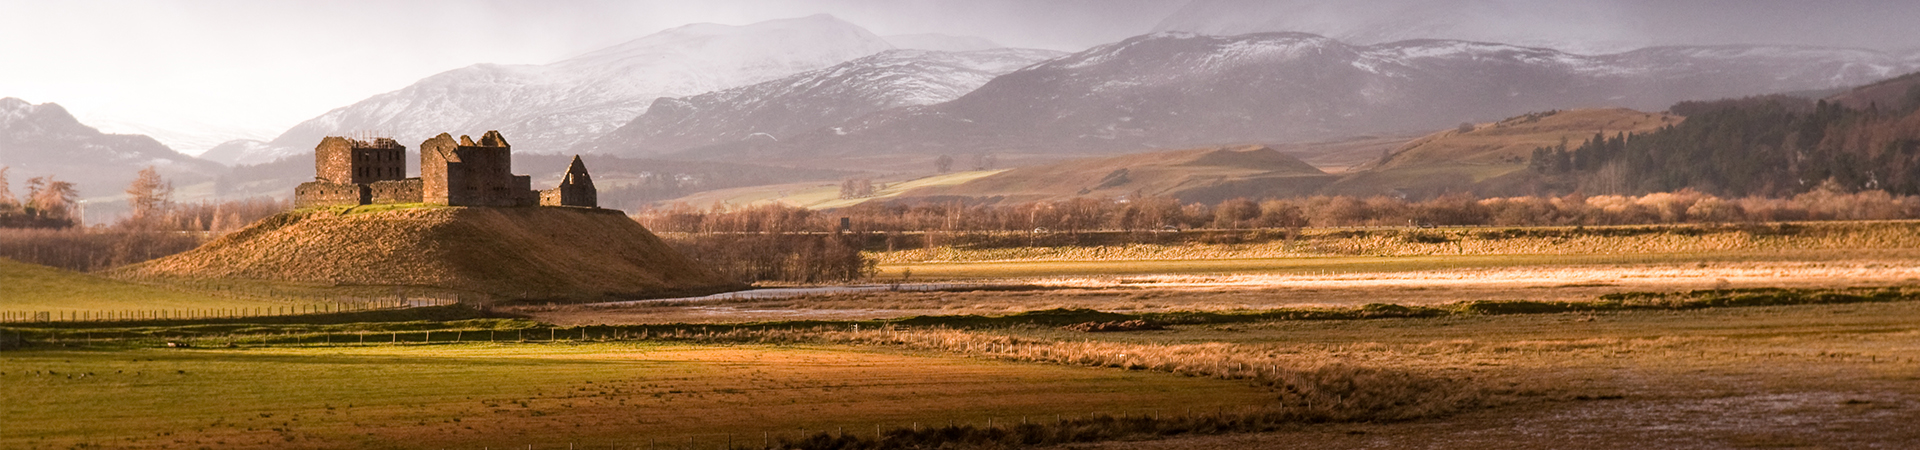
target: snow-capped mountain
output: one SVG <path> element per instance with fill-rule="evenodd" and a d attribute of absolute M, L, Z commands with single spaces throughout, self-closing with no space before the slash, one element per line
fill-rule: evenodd
<path fill-rule="evenodd" d="M 273 160 L 284 155 L 275 152 L 275 148 L 265 141 L 250 139 L 236 139 L 220 143 L 208 149 L 199 156 L 200 158 L 225 164 L 235 164 L 241 162 L 260 162 Z"/>
<path fill-rule="evenodd" d="M 985 38 L 974 36 L 958 36 L 934 33 L 891 35 L 883 37 L 895 48 L 904 49 L 943 51 L 957 52 L 996 49 L 1004 46 Z"/>
<path fill-rule="evenodd" d="M 1675 102 L 1858 85 L 1920 68 L 1916 61 L 1866 50 L 1758 46 L 1664 47 L 1590 57 L 1548 49 L 1463 41 L 1419 40 L 1360 46 L 1306 33 L 1265 33 L 1223 37 L 1166 31 L 1105 45 L 1006 74 L 953 101 L 926 107 L 898 109 L 866 116 L 830 129 L 798 135 L 776 145 L 709 149 L 685 154 L 719 158 L 740 152 L 810 161 L 831 161 L 831 156 L 907 153 L 927 154 L 1116 152 L 1253 142 L 1295 142 L 1388 132 L 1428 130 L 1552 109 L 1617 106 L 1660 111 Z"/>
<path fill-rule="evenodd" d="M 983 85 L 995 77 L 1064 54 L 1056 51 L 1025 49 L 996 49 L 964 52 L 894 50 L 772 81 L 688 97 L 659 99 L 643 114 L 611 133 L 575 148 L 575 152 L 607 153 L 634 156 L 658 154 L 702 146 L 748 140 L 776 141 L 803 132 L 835 125 L 884 109 L 935 104 L 955 99 Z"/>
<path fill-rule="evenodd" d="M 1675 1 L 1609 0 L 1359 0 L 1337 1 L 1299 0 L 1192 0 L 1157 24 L 1154 31 L 1180 31 L 1225 36 L 1264 32 L 1307 32 L 1358 45 L 1371 45 L 1415 39 L 1447 39 L 1505 43 L 1589 54 L 1617 53 L 1646 47 L 1745 44 L 1786 44 L 1868 48 L 1887 50 L 1920 47 L 1920 34 L 1911 33 L 1911 17 L 1920 16 L 1920 2 L 1853 1 L 1823 2 L 1807 1 L 1703 0 Z"/>
<path fill-rule="evenodd" d="M 12 167 L 8 175 L 16 184 L 29 177 L 52 175 L 58 179 L 73 182 L 83 196 L 112 195 L 126 188 L 138 170 L 150 165 L 159 169 L 162 174 L 183 184 L 208 178 L 225 170 L 220 165 L 182 154 L 147 136 L 103 133 L 80 122 L 60 105 L 52 103 L 32 104 L 20 98 L 0 98 L 0 166 Z"/>
<path fill-rule="evenodd" d="M 829 66 L 893 48 L 883 39 L 860 27 L 826 14 L 738 26 L 694 23 L 547 65 L 480 64 L 437 74 L 397 91 L 384 93 L 299 124 L 270 142 L 271 151 L 258 153 L 237 163 L 253 163 L 310 150 L 323 136 L 371 131 L 393 137 L 402 142 L 418 142 L 441 132 L 466 134 L 498 129 L 513 140 L 517 151 L 560 152 L 586 139 L 612 130 L 643 112 L 658 97 L 682 96 L 756 83 Z"/>

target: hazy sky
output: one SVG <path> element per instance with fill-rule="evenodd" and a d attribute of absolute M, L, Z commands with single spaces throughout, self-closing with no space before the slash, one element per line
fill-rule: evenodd
<path fill-rule="evenodd" d="M 217 129 L 268 137 L 329 110 L 405 86 L 434 73 L 478 63 L 547 63 L 689 23 L 707 22 L 736 25 L 826 12 L 882 35 L 928 33 L 982 36 L 1010 46 L 1076 50 L 1146 32 L 1183 2 L 1140 0 L 1012 0 L 922 1 L 885 0 L 595 1 L 284 1 L 264 0 L 126 1 L 0 1 L 0 96 L 61 104 L 83 120 L 113 131 L 136 132 L 115 122 L 179 129 Z"/>
<path fill-rule="evenodd" d="M 985 37 L 1005 45 L 1073 51 L 1184 23 L 1199 31 L 1310 31 L 1358 41 L 1430 37 L 1553 43 L 1574 50 L 1624 45 L 1709 44 L 1744 42 L 1856 46 L 1895 51 L 1920 46 L 1920 0 L 675 0 L 671 1 L 233 0 L 0 0 L 0 96 L 61 104 L 88 123 L 113 132 L 145 132 L 169 141 L 163 130 L 213 131 L 220 137 L 271 138 L 296 123 L 439 72 L 479 63 L 548 63 L 685 24 L 705 22 L 735 25 L 828 13 L 882 35 L 932 33 Z"/>

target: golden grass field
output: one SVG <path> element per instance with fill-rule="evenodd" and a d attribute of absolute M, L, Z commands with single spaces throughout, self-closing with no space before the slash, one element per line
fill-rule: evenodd
<path fill-rule="evenodd" d="M 1467 373 L 1507 393 L 1507 405 L 1441 419 L 1399 424 L 1359 424 L 1299 427 L 1274 433 L 1180 438 L 1162 441 L 1093 445 L 1080 448 L 1587 448 L 1900 448 L 1920 441 L 1920 373 L 1920 305 L 1903 303 L 1866 306 L 1771 307 L 1681 312 L 1450 319 L 1440 324 L 1393 320 L 1381 323 L 1291 323 L 1214 327 L 1171 338 L 1240 343 L 1275 353 L 1288 360 L 1326 358 Z"/>
<path fill-rule="evenodd" d="M 0 336 L 62 336 L 0 354 L 0 448 L 663 448 L 760 447 L 763 437 L 803 448 L 861 448 L 851 442 L 949 435 L 958 448 L 1020 447 L 981 437 L 1027 422 L 1061 427 L 1044 445 L 1062 448 L 1905 448 L 1919 441 L 1920 377 L 1920 248 L 1904 223 L 1802 224 L 1793 234 L 1739 227 L 1599 235 L 1488 237 L 1488 229 L 1445 229 L 1447 243 L 1311 229 L 1292 245 L 1313 242 L 1338 251 L 1260 256 L 1272 243 L 1193 249 L 1186 259 L 1112 248 L 1022 249 L 1037 257 L 926 262 L 903 257 L 883 266 L 883 278 L 912 268 L 912 279 L 965 280 L 995 287 L 931 292 L 876 292 L 777 299 L 682 301 L 624 305 L 520 306 L 496 311 L 531 318 L 354 323 L 114 324 L 0 328 Z M 1501 305 L 1589 305 L 1616 296 L 1709 290 L 1734 298 L 1755 288 L 1792 288 L 1802 300 L 1837 292 L 1907 292 L 1899 296 L 1845 303 L 1707 303 L 1634 309 L 1500 310 Z M 1175 318 L 1156 329 L 1094 333 L 1007 319 L 1025 314 L 1099 322 L 1107 316 Z M 446 332 L 533 331 L 549 330 L 560 342 L 447 342 Z M 431 331 L 432 344 L 359 343 L 355 335 Z M 183 335 L 199 349 L 154 348 L 168 336 Z M 1073 422 L 1098 413 L 1130 416 L 1134 422 Z M 1052 259 L 1062 254 L 1109 261 Z"/>
<path fill-rule="evenodd" d="M 886 265 L 953 263 L 1043 262 L 1110 262 L 1284 259 L 1354 256 L 1391 257 L 1432 256 L 1453 258 L 1480 256 L 1523 257 L 1545 255 L 1622 255 L 1681 254 L 1683 258 L 1710 258 L 1720 254 L 1741 254 L 1796 253 L 1826 250 L 1920 250 L 1920 222 L 1891 221 L 1887 222 L 1855 222 L 1705 226 L 1697 225 L 1581 227 L 1475 227 L 1424 229 L 1392 228 L 1362 229 L 1305 229 L 1295 239 L 1275 239 L 1241 243 L 1134 244 L 1115 246 L 1012 247 L 1002 248 L 959 248 L 948 246 L 872 253 L 875 259 Z"/>
<path fill-rule="evenodd" d="M 691 438 L 707 449 L 724 443 L 729 432 L 740 445 L 759 444 L 764 433 L 793 437 L 805 429 L 872 433 L 875 424 L 885 427 L 1012 420 L 1105 412 L 1164 410 L 1169 404 L 1235 408 L 1263 403 L 1266 393 L 1243 383 L 1153 373 L 1014 363 L 939 355 L 851 349 L 840 346 L 696 345 L 665 343 L 611 344 L 484 344 L 303 348 L 72 350 L 41 350 L 4 353 L 6 388 L 0 397 L 8 422 L 0 448 L 104 447 L 111 448 L 526 448 L 564 448 L 575 443 L 585 448 L 643 448 L 651 442 L 679 445 Z"/>

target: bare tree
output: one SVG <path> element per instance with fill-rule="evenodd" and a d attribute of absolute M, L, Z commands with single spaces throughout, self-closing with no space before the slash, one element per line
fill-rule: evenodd
<path fill-rule="evenodd" d="M 950 156 L 944 154 L 935 159 L 934 163 L 938 172 L 943 174 L 951 171 L 954 161 L 954 159 Z M 0 178 L 0 180 L 4 180 L 4 178 Z"/>
<path fill-rule="evenodd" d="M 18 208 L 18 204 L 10 188 L 10 184 L 7 177 L 7 173 L 10 167 L 0 166 L 0 212 L 10 211 Z"/>
<path fill-rule="evenodd" d="M 125 191 L 129 196 L 128 201 L 131 211 L 133 222 L 147 222 L 160 218 L 171 206 L 171 197 L 173 190 L 171 183 L 164 180 L 153 166 L 149 166 L 139 171 L 136 178 Z"/>
<path fill-rule="evenodd" d="M 842 182 L 839 198 L 844 199 L 866 198 L 875 195 L 876 189 L 870 178 L 850 178 Z"/>
<path fill-rule="evenodd" d="M 41 217 L 70 218 L 72 208 L 78 196 L 74 183 L 56 180 L 52 175 L 30 178 L 27 184 L 29 190 L 27 208 L 37 212 Z"/>

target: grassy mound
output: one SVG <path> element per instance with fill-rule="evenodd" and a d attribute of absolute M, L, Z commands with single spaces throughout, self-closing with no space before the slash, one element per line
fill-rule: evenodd
<path fill-rule="evenodd" d="M 324 286 L 430 288 L 477 295 L 495 300 L 587 300 L 717 291 L 735 287 L 731 281 L 669 248 L 650 232 L 616 211 L 567 208 L 496 208 L 418 207 L 302 210 L 276 215 L 192 251 L 116 270 L 113 275 L 128 278 L 191 281 L 214 280 L 250 280 Z"/>

